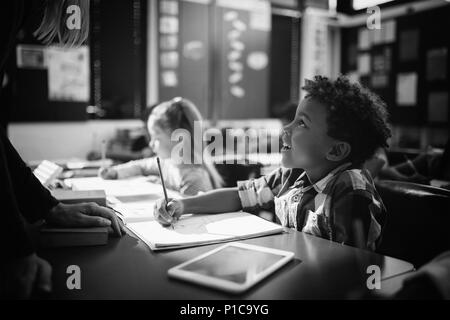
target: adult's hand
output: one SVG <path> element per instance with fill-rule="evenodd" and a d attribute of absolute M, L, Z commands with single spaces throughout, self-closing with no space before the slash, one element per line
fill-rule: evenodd
<path fill-rule="evenodd" d="M 31 297 L 33 291 L 39 291 L 47 293 L 51 292 L 52 288 L 51 276 L 52 272 L 52 268 L 48 262 L 42 259 L 34 253 L 24 257 L 15 259 L 2 264 L 1 273 L 1 296 L 10 299 L 27 299 Z"/>
<path fill-rule="evenodd" d="M 46 221 L 51 224 L 58 226 L 65 227 L 112 227 L 115 235 L 120 236 L 126 233 L 124 227 L 115 214 L 112 209 L 100 206 L 95 203 L 65 204 L 60 203 L 52 209 L 46 217 Z"/>

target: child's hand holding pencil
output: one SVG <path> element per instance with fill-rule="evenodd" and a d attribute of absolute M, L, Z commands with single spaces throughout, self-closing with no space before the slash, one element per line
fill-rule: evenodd
<path fill-rule="evenodd" d="M 155 203 L 154 210 L 154 214 L 155 220 L 159 222 L 162 226 L 170 226 L 174 224 L 184 212 L 184 206 L 181 200 L 177 199 L 167 199 L 170 201 L 168 202 L 164 199 L 160 199 Z"/>
<path fill-rule="evenodd" d="M 161 180 L 164 196 L 164 200 L 162 203 L 159 201 L 155 204 L 155 208 L 154 212 L 155 218 L 158 222 L 165 226 L 171 225 L 172 227 L 178 218 L 182 211 L 181 209 L 183 208 L 181 201 L 174 200 L 170 201 L 167 195 L 164 179 L 161 167 L 160 159 L 161 158 L 157 157 L 157 163 Z M 180 205 L 173 205 L 177 203 Z"/>

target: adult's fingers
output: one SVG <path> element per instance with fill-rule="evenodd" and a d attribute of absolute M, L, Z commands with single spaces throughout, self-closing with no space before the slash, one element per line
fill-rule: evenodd
<path fill-rule="evenodd" d="M 75 227 L 107 227 L 111 226 L 111 221 L 105 218 L 98 216 L 92 216 L 79 212 L 78 212 L 74 214 L 75 218 L 72 226 Z"/>
<path fill-rule="evenodd" d="M 125 235 L 127 233 L 126 228 L 124 224 L 121 219 L 117 219 L 118 222 L 120 227 L 121 233 L 123 235 Z"/>
<path fill-rule="evenodd" d="M 86 206 L 86 212 L 85 210 L 86 215 L 92 216 L 96 216 L 101 217 L 106 219 L 111 222 L 110 223 L 116 235 L 121 236 L 122 236 L 122 230 L 120 226 L 119 220 L 113 210 L 105 207 L 100 206 L 95 203 L 87 203 Z"/>
<path fill-rule="evenodd" d="M 36 256 L 34 256 L 29 259 L 24 259 L 17 267 L 17 279 L 16 275 L 12 275 L 12 279 L 8 279 L 6 281 L 13 280 L 9 286 L 16 286 L 15 288 L 13 287 L 9 288 L 13 297 L 20 299 L 26 299 L 30 298 L 34 285 L 37 273 L 38 267 L 34 260 Z"/>
<path fill-rule="evenodd" d="M 36 281 L 36 287 L 45 292 L 51 292 L 52 288 L 52 282 L 51 278 L 52 272 L 52 268 L 50 264 L 45 260 L 38 258 L 38 265 Z"/>

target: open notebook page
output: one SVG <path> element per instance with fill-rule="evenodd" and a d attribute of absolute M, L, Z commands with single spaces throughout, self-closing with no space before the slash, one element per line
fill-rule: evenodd
<path fill-rule="evenodd" d="M 244 212 L 233 212 L 221 214 L 191 215 L 182 216 L 172 227 L 163 227 L 156 221 L 151 221 L 132 223 L 127 224 L 127 227 L 149 246 L 152 250 L 159 250 L 186 247 L 248 238 L 278 233 L 284 232 L 282 226 L 268 221 L 251 214 Z"/>

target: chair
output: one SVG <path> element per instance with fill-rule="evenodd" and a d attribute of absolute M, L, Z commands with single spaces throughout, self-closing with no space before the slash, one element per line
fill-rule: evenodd
<path fill-rule="evenodd" d="M 259 177 L 261 174 L 261 170 L 262 164 L 251 164 L 247 163 L 243 164 L 234 163 L 230 164 L 217 164 L 216 162 L 215 166 L 222 177 L 224 181 L 224 187 L 234 187 L 237 185 L 237 181 L 243 180 L 247 180 L 253 178 Z"/>
<path fill-rule="evenodd" d="M 439 188 L 407 182 L 381 180 L 376 182 L 376 187 L 387 209 L 388 214 L 384 222 L 383 232 L 377 251 L 382 254 L 399 258 L 410 262 L 419 267 L 442 252 L 450 249 L 450 191 Z"/>

